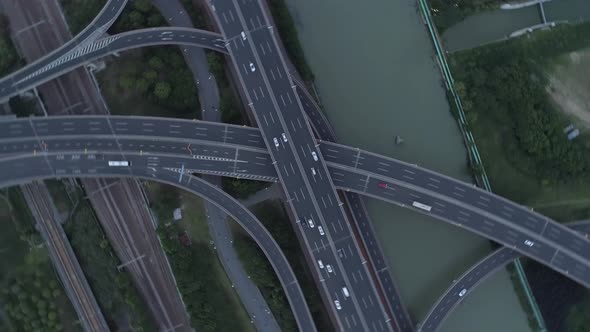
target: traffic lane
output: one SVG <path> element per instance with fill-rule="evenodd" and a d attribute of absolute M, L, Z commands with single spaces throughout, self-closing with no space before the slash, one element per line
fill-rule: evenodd
<path fill-rule="evenodd" d="M 234 4 L 233 1 L 223 0 L 209 0 L 209 4 L 214 15 L 220 27 L 227 39 L 239 35 L 242 30 L 242 24 L 239 17 Z"/>
<path fill-rule="evenodd" d="M 548 239 L 559 241 L 567 248 L 587 259 L 590 255 L 590 242 L 585 239 L 578 234 L 562 226 L 549 221 L 546 217 L 535 214 L 527 209 L 509 202 L 504 199 L 484 191 L 479 190 L 466 184 L 461 184 L 441 176 L 435 178 L 433 174 L 418 168 L 411 170 L 407 167 L 395 167 L 393 163 L 380 156 L 369 154 L 363 152 L 354 166 L 373 173 L 405 182 L 448 197 L 450 191 L 456 197 L 449 196 L 455 200 L 470 204 L 475 208 L 498 216 L 537 234 L 547 234 Z M 354 152 L 349 148 L 348 154 L 349 156 Z M 455 191 L 450 190 L 447 186 L 453 186 Z M 473 198 L 476 193 L 478 195 L 476 199 Z M 416 174 L 420 171 L 424 174 Z M 443 179 L 447 181 L 443 184 Z"/>
<path fill-rule="evenodd" d="M 399 293 L 395 286 L 387 265 L 384 261 L 379 243 L 375 237 L 366 212 L 361 204 L 359 195 L 351 193 L 345 193 L 352 209 L 351 209 L 360 233 L 364 235 L 363 240 L 371 258 L 375 270 L 385 296 L 395 318 L 395 322 L 401 331 L 407 331 L 413 329 L 413 324 L 410 319 L 401 300 Z"/>
<path fill-rule="evenodd" d="M 458 206 L 449 205 L 432 197 L 401 187 L 394 188 L 390 183 L 387 189 L 378 186 L 381 181 L 372 179 L 365 193 L 406 206 L 411 206 L 412 202 L 418 200 L 433 207 L 429 214 L 458 226 L 463 227 L 488 238 L 517 250 L 530 257 L 551 266 L 551 261 L 557 250 L 541 239 L 520 233 L 499 222 L 493 222 L 484 216 L 465 210 Z M 335 175 L 335 183 L 342 187 L 348 187 L 356 191 L 363 191 L 362 176 L 349 171 L 337 168 L 331 173 Z M 530 245 L 525 244 L 528 239 L 534 244 Z"/>
<path fill-rule="evenodd" d="M 478 284 L 482 282 L 495 271 L 511 262 L 521 255 L 517 252 L 505 247 L 495 251 L 477 264 L 456 280 L 454 280 L 452 286 L 446 290 L 433 307 L 420 325 L 419 332 L 432 332 L 437 331 L 455 307 L 461 303 L 471 292 Z M 459 295 L 464 289 L 466 294 Z"/>
<path fill-rule="evenodd" d="M 12 178 L 19 177 L 25 178 L 44 175 L 51 176 L 53 173 L 52 169 L 63 170 L 59 176 L 79 176 L 90 175 L 98 176 L 105 175 L 128 176 L 133 175 L 167 182 L 176 185 L 184 183 L 184 188 L 198 193 L 206 199 L 214 199 L 213 203 L 227 212 L 246 228 L 247 232 L 256 239 L 262 238 L 259 242 L 281 280 L 290 299 L 297 299 L 292 308 L 301 323 L 299 327 L 305 330 L 315 330 L 300 288 L 292 286 L 296 281 L 292 271 L 277 245 L 269 234 L 253 216 L 238 203 L 226 194 L 194 177 L 188 176 L 181 177 L 178 173 L 161 169 L 156 172 L 150 171 L 148 167 L 108 167 L 102 160 L 92 159 L 74 159 L 77 165 L 74 169 L 70 160 L 62 159 L 51 160 L 52 166 L 46 165 L 46 159 L 39 156 L 14 161 L 2 162 L 2 168 L 9 167 L 18 167 L 19 172 L 12 172 Z M 25 165 L 33 165 L 36 167 L 22 167 Z M 202 188 L 196 183 L 205 184 Z M 1 172 L 6 175 L 10 172 Z M 134 160 L 137 164 L 140 160 Z"/>
<path fill-rule="evenodd" d="M 561 270 L 562 273 L 569 277 L 582 283 L 587 287 L 590 287 L 590 270 L 586 265 L 581 264 L 570 256 L 560 251 L 555 255 L 552 261 L 553 266 Z"/>
<path fill-rule="evenodd" d="M 590 257 L 590 244 L 586 237 L 582 236 L 577 232 L 571 230 L 565 229 L 563 225 L 560 225 L 552 223 L 548 223 L 545 229 L 541 234 L 546 238 L 555 241 L 564 245 L 568 249 L 572 251 L 581 255 L 586 258 Z"/>

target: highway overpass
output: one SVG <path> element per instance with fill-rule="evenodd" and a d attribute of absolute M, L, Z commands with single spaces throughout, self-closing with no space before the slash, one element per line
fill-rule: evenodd
<path fill-rule="evenodd" d="M 473 290 L 494 273 L 516 259 L 523 256 L 518 252 L 506 247 L 501 247 L 482 259 L 471 267 L 457 279 L 453 281 L 453 283 L 439 298 L 423 320 L 419 325 L 418 332 L 435 332 L 440 328 L 453 310 L 470 295 Z M 590 232 L 590 224 L 586 222 L 580 223 L 571 223 L 566 225 L 571 229 L 576 231 L 585 236 Z M 463 295 L 459 295 L 462 290 L 466 290 Z"/>
<path fill-rule="evenodd" d="M 320 142 L 319 148 L 324 152 L 333 182 L 339 187 L 410 208 L 413 201 L 417 200 L 431 204 L 432 210 L 426 213 L 439 219 L 472 231 L 516 250 L 551 267 L 588 287 L 590 283 L 590 273 L 586 273 L 588 264 L 587 239 L 547 218 L 490 193 L 479 190 L 471 185 L 430 172 L 419 167 L 333 143 Z M 30 154 L 62 154 L 69 151 L 100 153 L 108 151 L 123 151 L 127 160 L 134 154 L 158 158 L 160 167 L 179 167 L 183 161 L 187 168 L 204 173 L 272 181 L 277 179 L 272 166 L 272 160 L 264 148 L 257 130 L 253 128 L 186 120 L 149 118 L 80 116 L 75 118 L 61 117 L 19 119 L 0 122 L 0 152 L 8 157 Z M 470 204 L 472 198 L 459 200 L 455 193 L 477 198 L 475 202 Z M 486 202 L 495 209 L 485 209 L 479 201 Z M 426 180 L 425 185 L 416 180 L 419 175 Z M 524 244 L 525 240 L 534 241 L 533 247 Z M 448 187 L 452 188 L 450 194 L 443 190 Z M 190 166 L 200 160 L 207 162 Z M 500 204 L 508 204 L 509 211 Z M 379 187 L 381 183 L 387 184 L 386 188 Z"/>

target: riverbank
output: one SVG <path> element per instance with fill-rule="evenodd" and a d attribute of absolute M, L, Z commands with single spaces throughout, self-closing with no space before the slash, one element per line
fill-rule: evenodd
<path fill-rule="evenodd" d="M 485 164 L 485 168 L 495 192 L 521 204 L 533 207 L 539 212 L 561 222 L 585 218 L 590 212 L 590 202 L 582 200 L 590 195 L 590 162 L 587 149 L 588 139 L 584 134 L 574 141 L 568 141 L 562 130 L 568 122 L 549 100 L 549 96 L 545 91 L 549 82 L 546 78 L 546 69 L 558 56 L 590 46 L 590 23 L 571 26 L 561 26 L 549 31 L 540 31 L 530 36 L 454 54 L 450 61 L 469 123 L 484 161 L 494 160 Z M 554 320 L 565 319 L 540 303 L 541 310 L 546 319 L 549 331 L 561 323 Z M 537 297 L 546 298 L 545 294 L 550 291 L 545 283 L 543 288 L 532 288 Z M 543 204 L 556 201 L 562 204 L 546 206 Z M 537 279 L 530 284 L 542 284 Z M 532 267 L 527 263 L 527 271 Z M 537 274 L 534 278 L 544 278 Z"/>

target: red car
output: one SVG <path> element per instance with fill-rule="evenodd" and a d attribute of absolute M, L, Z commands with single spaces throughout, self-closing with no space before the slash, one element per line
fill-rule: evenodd
<path fill-rule="evenodd" d="M 388 188 L 388 185 L 385 183 L 380 183 L 377 185 L 381 188 Z"/>

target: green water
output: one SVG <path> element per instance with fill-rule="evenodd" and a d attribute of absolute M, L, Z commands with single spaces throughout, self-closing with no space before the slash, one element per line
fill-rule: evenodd
<path fill-rule="evenodd" d="M 466 166 L 466 154 L 456 122 L 451 116 L 429 38 L 412 0 L 372 0 L 368 1 L 348 0 L 289 0 L 305 52 L 316 78 L 317 87 L 328 116 L 341 142 L 421 165 L 469 182 Z M 430 307 L 456 277 L 491 250 L 486 240 L 422 215 L 373 200 L 367 200 L 369 209 L 386 256 L 402 290 L 402 295 L 416 323 L 426 314 Z M 462 305 L 444 325 L 442 332 L 474 332 L 473 326 L 478 326 L 477 332 L 528 331 L 526 318 L 516 299 L 506 271 L 502 271 L 485 283 L 469 299 L 469 305 Z M 392 139 L 399 134 L 406 142 L 396 147 Z"/>

